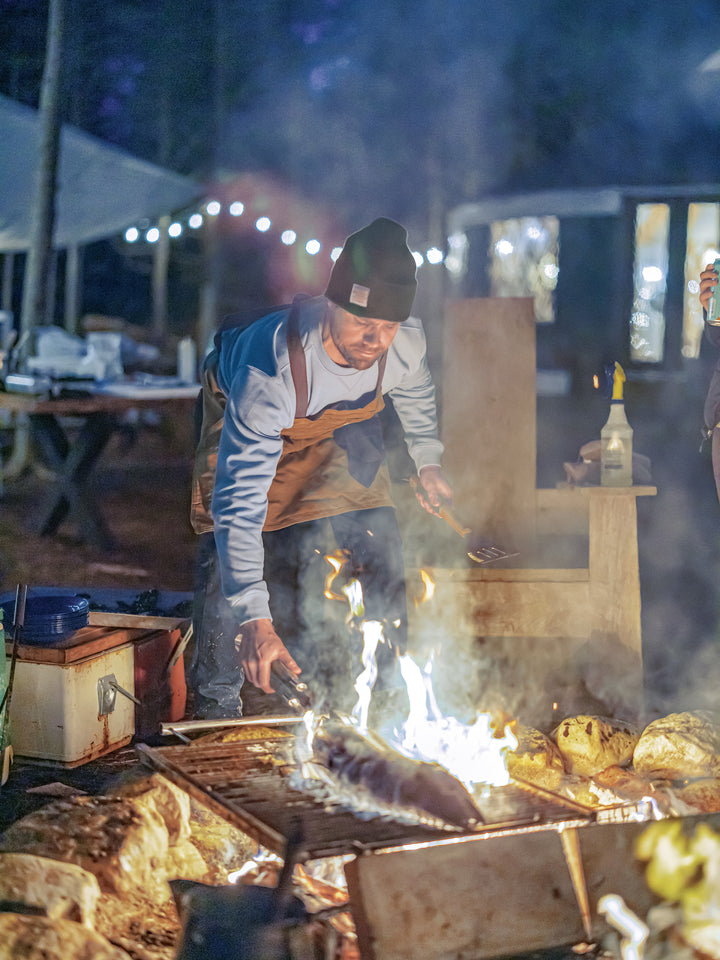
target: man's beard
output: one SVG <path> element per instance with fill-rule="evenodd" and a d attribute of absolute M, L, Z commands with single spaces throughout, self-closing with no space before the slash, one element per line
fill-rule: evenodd
<path fill-rule="evenodd" d="M 350 348 L 338 343 L 333 336 L 333 341 L 338 351 L 349 366 L 358 370 L 365 370 L 373 366 L 381 355 L 382 351 L 374 351 L 372 356 L 368 356 L 359 354 Z"/>

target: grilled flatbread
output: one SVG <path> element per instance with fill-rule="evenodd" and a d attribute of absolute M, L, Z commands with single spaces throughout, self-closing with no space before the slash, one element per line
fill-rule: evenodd
<path fill-rule="evenodd" d="M 563 778 L 564 770 L 562 757 L 555 743 L 539 730 L 520 725 L 513 731 L 518 740 L 518 746 L 514 752 L 505 754 L 508 771 L 511 777 L 527 781 L 537 786 L 551 790 L 556 790 Z"/>
<path fill-rule="evenodd" d="M 616 765 L 621 766 L 629 763 L 638 740 L 638 733 L 630 724 L 608 718 L 584 715 L 564 719 L 553 732 L 552 737 L 562 755 L 565 768 L 568 773 L 586 776 L 592 776 L 609 767 Z"/>
<path fill-rule="evenodd" d="M 708 711 L 699 710 L 671 714 L 650 723 L 643 731 L 635 748 L 632 762 L 637 773 L 651 779 L 682 780 L 720 776 L 720 725 L 716 717 Z"/>
<path fill-rule="evenodd" d="M 720 812 L 720 779 L 712 778 L 706 778 L 690 782 L 687 786 L 675 790 L 675 795 L 690 807 L 698 812 L 707 813 Z"/>
<path fill-rule="evenodd" d="M 654 791 L 652 783 L 647 779 L 640 776 L 630 768 L 613 765 L 600 772 L 592 778 L 599 787 L 615 792 L 620 799 L 631 801 L 637 801 L 653 795 Z"/>

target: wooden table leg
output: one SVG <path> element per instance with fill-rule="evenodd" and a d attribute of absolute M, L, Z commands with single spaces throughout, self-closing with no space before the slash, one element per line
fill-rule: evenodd
<path fill-rule="evenodd" d="M 95 412 L 86 417 L 75 441 L 71 444 L 65 431 L 56 417 L 50 414 L 32 414 L 31 419 L 33 435 L 47 464 L 54 473 L 46 504 L 41 510 L 37 527 L 41 535 L 53 535 L 67 518 L 72 517 L 77 521 L 83 538 L 100 549 L 108 551 L 114 546 L 114 541 L 103 518 L 96 499 L 87 482 L 113 431 L 114 419 L 112 415 L 102 412 Z"/>

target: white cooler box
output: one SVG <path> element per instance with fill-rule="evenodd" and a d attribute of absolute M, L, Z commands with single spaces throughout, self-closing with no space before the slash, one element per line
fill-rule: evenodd
<path fill-rule="evenodd" d="M 55 761 L 72 767 L 101 756 L 130 742 L 135 732 L 135 703 L 117 687 L 134 696 L 134 642 L 148 630 L 118 629 L 103 627 L 87 627 L 77 631 L 57 646 L 47 647 L 19 644 L 9 711 L 10 742 L 16 755 Z M 9 660 L 12 645 L 7 642 L 6 651 Z"/>

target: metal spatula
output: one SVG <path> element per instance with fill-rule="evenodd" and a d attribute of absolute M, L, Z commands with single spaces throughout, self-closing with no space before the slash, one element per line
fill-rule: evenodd
<path fill-rule="evenodd" d="M 433 510 L 434 514 L 449 524 L 453 530 L 467 541 L 467 556 L 477 564 L 485 564 L 519 556 L 518 552 L 512 552 L 505 549 L 488 538 L 473 533 L 472 529 L 461 524 L 447 505 L 443 504 Z M 411 477 L 409 481 L 411 487 L 416 494 L 426 499 L 421 492 L 420 480 L 416 477 Z"/>

